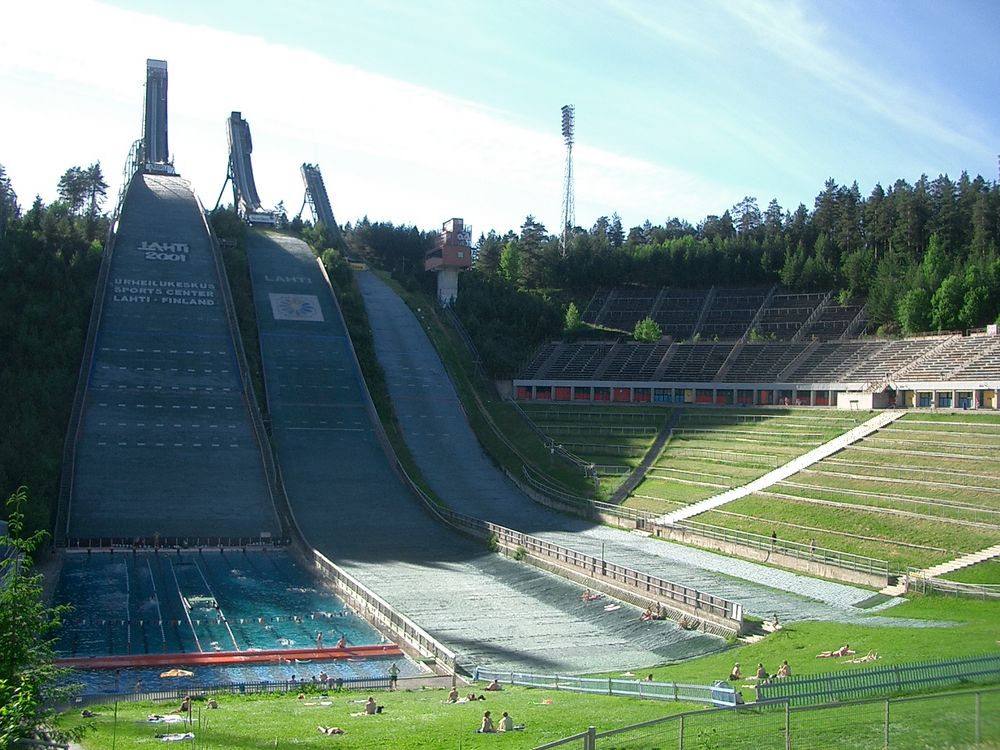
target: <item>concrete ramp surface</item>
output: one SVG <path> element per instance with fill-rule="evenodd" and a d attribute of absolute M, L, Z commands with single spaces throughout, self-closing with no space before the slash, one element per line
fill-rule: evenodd
<path fill-rule="evenodd" d="M 261 448 L 253 430 L 226 312 L 217 260 L 198 203 L 188 183 L 178 177 L 137 174 L 130 185 L 113 248 L 108 279 L 103 294 L 99 327 L 89 372 L 76 450 L 67 532 L 69 539 L 154 537 L 257 537 L 281 533 L 263 470 Z"/>
<path fill-rule="evenodd" d="M 623 530 L 599 526 L 549 510 L 533 502 L 504 476 L 485 454 L 467 420 L 444 366 L 413 313 L 392 289 L 371 272 L 357 273 L 376 347 L 403 435 L 425 478 L 439 496 L 456 511 L 539 536 L 553 543 L 743 604 L 747 612 L 768 619 L 776 612 L 784 620 L 820 619 L 852 621 L 861 613 L 851 605 L 869 598 L 870 592 L 851 586 L 813 578 L 730 557 L 627 533 Z"/>
<path fill-rule="evenodd" d="M 642 623 L 639 610 L 627 606 L 605 612 L 606 602 L 580 602 L 581 587 L 487 551 L 484 545 L 458 535 L 432 519 L 394 473 L 369 416 L 366 397 L 342 319 L 315 258 L 303 242 L 274 233 L 249 237 L 248 245 L 273 437 L 293 513 L 308 542 L 456 652 L 461 665 L 558 672 L 578 672 L 643 666 L 723 648 L 723 640 L 686 631 L 669 622 Z"/>

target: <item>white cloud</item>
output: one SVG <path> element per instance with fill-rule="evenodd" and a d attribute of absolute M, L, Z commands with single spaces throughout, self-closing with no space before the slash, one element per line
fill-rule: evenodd
<path fill-rule="evenodd" d="M 791 67 L 803 71 L 830 89 L 830 96 L 843 97 L 844 108 L 856 108 L 875 115 L 897 128 L 938 141 L 970 153 L 980 153 L 984 147 L 965 133 L 955 129 L 940 118 L 940 103 L 898 80 L 881 79 L 876 71 L 835 50 L 836 43 L 822 23 L 804 10 L 803 6 L 794 0 L 743 0 L 742 2 L 724 3 L 720 6 L 749 29 L 759 45 Z"/>
<path fill-rule="evenodd" d="M 69 166 L 100 160 L 114 192 L 129 144 L 140 135 L 145 58 L 162 58 L 169 63 L 169 143 L 179 172 L 192 181 L 208 208 L 213 204 L 227 172 L 225 121 L 231 110 L 241 111 L 251 127 L 256 185 L 265 205 L 283 200 L 290 211 L 298 211 L 303 191 L 298 170 L 303 160 L 320 164 L 339 221 L 368 216 L 431 228 L 451 216 L 464 216 L 478 230 L 517 228 L 529 212 L 553 229 L 559 222 L 564 150 L 558 133 L 540 133 L 504 121 L 501 113 L 449 95 L 339 64 L 314 53 L 271 43 L 261 38 L 183 24 L 85 1 L 23 3 L 7 10 L 5 43 L 0 50 L 0 100 L 7 102 L 0 143 L 19 145 L 1 157 L 22 198 L 37 191 L 50 201 L 59 176 Z M 720 189 L 692 175 L 583 146 L 576 152 L 577 220 L 583 224 L 618 209 L 626 223 L 670 215 L 698 217 L 728 204 Z"/>

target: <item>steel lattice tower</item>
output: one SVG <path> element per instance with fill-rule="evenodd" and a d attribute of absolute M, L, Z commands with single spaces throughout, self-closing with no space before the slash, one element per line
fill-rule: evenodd
<path fill-rule="evenodd" d="M 575 109 L 573 105 L 565 105 L 561 108 L 562 116 L 562 133 L 566 146 L 566 158 L 564 176 L 564 186 L 562 206 L 562 222 L 560 244 L 562 255 L 566 255 L 570 233 L 575 225 L 575 208 L 572 151 L 574 139 L 574 131 Z"/>

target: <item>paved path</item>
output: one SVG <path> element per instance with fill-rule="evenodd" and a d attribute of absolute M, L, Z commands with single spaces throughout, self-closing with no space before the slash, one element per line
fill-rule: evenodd
<path fill-rule="evenodd" d="M 685 520 L 765 489 L 786 479 L 805 468 L 822 460 L 869 435 L 903 416 L 906 410 L 886 410 L 860 425 L 820 446 L 801 455 L 789 462 L 745 485 L 735 488 L 656 518 L 656 522 L 663 525 L 672 525 L 679 521 Z"/>
<path fill-rule="evenodd" d="M 416 460 L 434 491 L 457 511 L 530 533 L 562 545 L 742 603 L 747 613 L 769 618 L 776 612 L 783 621 L 811 619 L 854 621 L 866 611 L 851 606 L 870 597 L 869 591 L 852 586 L 816 579 L 754 563 L 591 524 L 581 519 L 561 515 L 536 504 L 517 489 L 485 455 L 469 425 L 457 395 L 440 360 L 416 318 L 397 295 L 371 272 L 360 272 L 358 276 L 376 346 L 402 432 Z M 894 598 L 880 608 L 899 603 Z"/>

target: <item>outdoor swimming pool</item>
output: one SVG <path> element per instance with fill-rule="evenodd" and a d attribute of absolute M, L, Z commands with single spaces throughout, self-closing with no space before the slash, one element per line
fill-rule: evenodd
<path fill-rule="evenodd" d="M 333 647 L 342 636 L 350 646 L 378 644 L 383 640 L 378 632 L 314 579 L 286 550 L 274 548 L 240 550 L 228 549 L 134 551 L 130 550 L 65 553 L 55 601 L 72 604 L 75 610 L 66 616 L 57 647 L 59 657 L 234 651 L 315 647 L 320 633 L 322 647 Z"/>
<path fill-rule="evenodd" d="M 339 677 L 345 680 L 388 676 L 391 664 L 396 664 L 401 678 L 429 674 L 428 669 L 403 657 L 297 661 L 286 663 L 245 664 L 194 666 L 188 668 L 193 674 L 189 677 L 172 678 L 159 676 L 166 671 L 164 667 L 128 667 L 117 670 L 107 669 L 94 670 L 74 669 L 67 682 L 83 686 L 83 694 L 122 694 L 178 690 L 196 692 L 199 687 L 264 682 L 304 682 L 307 686 L 316 684 L 313 678 L 325 672 L 333 682 Z"/>

